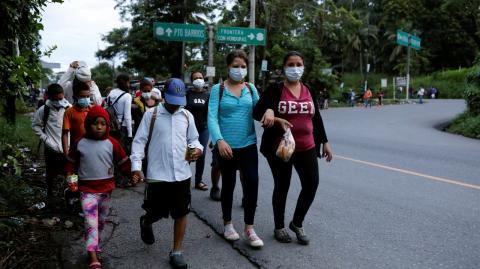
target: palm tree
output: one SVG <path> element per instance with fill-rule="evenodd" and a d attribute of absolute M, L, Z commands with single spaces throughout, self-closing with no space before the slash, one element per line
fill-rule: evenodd
<path fill-rule="evenodd" d="M 363 67 L 363 62 L 365 54 L 368 62 L 369 57 L 369 53 L 370 49 L 378 43 L 377 32 L 378 34 L 378 29 L 375 25 L 363 24 L 358 30 L 353 32 L 349 35 L 347 37 L 348 42 L 344 50 L 347 57 L 352 57 L 359 56 L 359 66 L 361 75 L 364 76 Z"/>

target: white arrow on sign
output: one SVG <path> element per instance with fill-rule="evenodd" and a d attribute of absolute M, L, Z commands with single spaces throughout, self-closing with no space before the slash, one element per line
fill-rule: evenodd
<path fill-rule="evenodd" d="M 169 37 L 173 31 L 171 28 L 167 28 L 165 32 L 166 32 Z"/>
<path fill-rule="evenodd" d="M 255 37 L 256 36 L 252 33 L 251 32 L 248 36 L 250 40 L 253 40 Z"/>

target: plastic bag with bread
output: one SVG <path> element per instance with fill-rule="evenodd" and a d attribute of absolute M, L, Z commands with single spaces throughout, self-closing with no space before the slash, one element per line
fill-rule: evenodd
<path fill-rule="evenodd" d="M 276 155 L 280 158 L 285 162 L 289 161 L 292 155 L 295 150 L 295 141 L 290 129 L 289 127 L 285 132 L 280 142 L 276 152 Z"/>

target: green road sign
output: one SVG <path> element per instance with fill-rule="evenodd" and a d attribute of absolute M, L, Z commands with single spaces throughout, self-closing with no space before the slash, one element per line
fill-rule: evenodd
<path fill-rule="evenodd" d="M 155 22 L 153 30 L 155 38 L 159 40 L 170 41 L 196 42 L 204 42 L 205 38 L 205 27 L 200 24 L 189 24 L 169 23 Z"/>
<path fill-rule="evenodd" d="M 266 36 L 265 29 L 259 28 L 230 27 L 218 27 L 216 37 L 216 41 L 219 43 L 227 43 L 242 44 L 253 45 L 266 46 Z"/>
<path fill-rule="evenodd" d="M 419 50 L 420 50 L 421 46 L 421 39 L 418 37 L 402 31 L 398 30 L 397 33 L 397 44 L 404 46 L 409 46 L 414 49 Z"/>

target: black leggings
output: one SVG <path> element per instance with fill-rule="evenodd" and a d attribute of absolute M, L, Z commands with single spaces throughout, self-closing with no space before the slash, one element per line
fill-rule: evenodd
<path fill-rule="evenodd" d="M 244 202 L 244 222 L 248 225 L 253 225 L 256 208 L 258 193 L 258 154 L 256 144 L 254 144 L 244 148 L 232 149 L 233 153 L 233 158 L 229 160 L 223 158 L 219 155 L 219 162 L 222 178 L 221 202 L 224 222 L 228 222 L 232 220 L 232 205 L 233 197 L 236 181 L 236 171 L 239 170 L 243 174 L 244 194 L 243 192 Z"/>
<path fill-rule="evenodd" d="M 289 162 L 285 162 L 276 156 L 272 156 L 267 158 L 270 167 L 274 178 L 274 187 L 272 199 L 272 202 L 274 214 L 275 228 L 278 229 L 284 228 L 284 217 L 287 195 L 289 190 L 293 165 L 299 176 L 302 188 L 298 198 L 296 207 L 293 218 L 294 226 L 301 227 L 304 219 L 314 199 L 319 182 L 319 173 L 316 151 L 315 148 L 309 150 L 300 152 L 295 152 L 292 156 Z"/>

